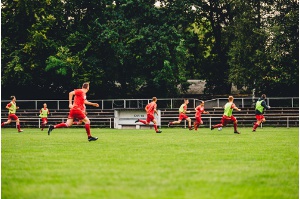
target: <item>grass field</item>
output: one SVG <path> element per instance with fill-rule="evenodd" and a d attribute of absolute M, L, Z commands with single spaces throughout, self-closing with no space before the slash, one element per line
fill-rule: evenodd
<path fill-rule="evenodd" d="M 91 199 L 95 198 L 112 199 L 127 198 L 148 199 L 195 198 L 208 199 L 264 199 L 268 198 L 275 199 L 299 198 L 299 132 L 298 128 L 260 128 L 254 133 L 248 128 L 238 128 L 243 133 L 239 135 L 233 133 L 232 126 L 221 131 L 202 128 L 196 132 L 178 128 L 163 128 L 161 134 L 155 134 L 153 130 L 134 130 L 92 129 L 92 134 L 99 137 L 98 141 L 88 143 L 84 128 L 55 129 L 49 137 L 46 131 L 25 128 L 23 133 L 17 133 L 16 129 L 3 128 L 1 133 L 2 151 L 1 166 L 2 172 L 2 199 Z"/>

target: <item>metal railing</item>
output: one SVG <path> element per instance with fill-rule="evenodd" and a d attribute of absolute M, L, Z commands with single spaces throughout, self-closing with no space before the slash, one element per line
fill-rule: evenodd
<path fill-rule="evenodd" d="M 99 103 L 100 107 L 97 109 L 114 109 L 123 108 L 127 109 L 134 108 L 144 108 L 152 99 L 110 99 L 98 100 L 88 99 L 93 102 Z M 22 109 L 33 109 L 38 110 L 42 108 L 44 103 L 47 103 L 48 108 L 57 110 L 64 109 L 68 109 L 68 100 L 17 100 L 17 105 Z M 299 97 L 270 97 L 266 99 L 268 105 L 272 107 L 299 107 Z M 163 99 L 158 99 L 157 103 L 159 109 L 168 109 L 179 108 L 183 102 L 183 98 L 161 98 Z M 258 97 L 254 98 L 250 97 L 248 98 L 235 98 L 234 102 L 238 107 L 242 108 L 249 107 L 253 107 Z M 228 100 L 227 98 L 215 98 L 217 99 L 205 100 L 205 108 L 221 107 L 225 105 Z M 190 108 L 194 108 L 198 105 L 200 100 L 193 98 L 189 98 L 190 102 L 188 106 Z M 10 100 L 1 100 L 1 108 L 5 109 L 6 104 L 10 102 Z M 94 108 L 94 107 L 87 106 L 87 109 Z"/>

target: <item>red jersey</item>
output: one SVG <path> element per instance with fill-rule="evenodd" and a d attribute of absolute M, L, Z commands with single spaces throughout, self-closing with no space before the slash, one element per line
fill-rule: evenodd
<path fill-rule="evenodd" d="M 199 106 L 196 107 L 196 110 L 195 117 L 201 117 L 201 113 L 205 112 L 204 111 L 204 107 L 199 105 Z"/>
<path fill-rule="evenodd" d="M 154 110 L 156 109 L 157 105 L 155 102 L 153 102 L 149 103 L 146 107 L 147 111 L 147 114 L 154 115 Z"/>
<path fill-rule="evenodd" d="M 77 89 L 73 90 L 75 91 L 74 103 L 73 104 L 73 109 L 78 109 L 84 111 L 85 111 L 85 105 L 84 103 L 86 99 L 86 93 L 82 90 L 84 89 Z"/>

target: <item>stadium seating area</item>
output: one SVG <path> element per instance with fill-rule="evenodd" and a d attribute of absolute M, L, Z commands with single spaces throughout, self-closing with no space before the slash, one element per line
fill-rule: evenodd
<path fill-rule="evenodd" d="M 293 108 L 289 107 L 280 108 L 276 107 L 266 111 L 264 115 L 268 121 L 263 126 L 286 127 L 299 127 L 299 108 L 297 107 Z M 114 110 L 112 109 L 101 110 L 97 109 L 87 109 L 89 119 L 90 118 L 92 127 L 103 128 L 114 128 Z M 39 115 L 39 110 L 31 109 L 20 109 L 17 111 L 17 115 L 20 119 L 22 127 L 39 127 L 40 122 Z M 216 124 L 219 123 L 223 113 L 223 108 L 208 108 L 205 110 L 210 112 L 210 114 L 202 114 L 202 119 L 204 123 L 202 126 L 204 127 L 208 127 L 212 124 Z M 237 119 L 240 126 L 252 126 L 254 121 L 255 121 L 255 117 L 253 108 L 245 108 L 240 112 L 234 111 L 234 115 Z M 61 122 L 65 122 L 68 116 L 69 109 L 62 109 L 58 110 L 50 110 L 50 114 L 48 117 L 48 124 L 56 124 Z M 174 121 L 178 119 L 178 109 L 161 109 L 161 123 L 162 127 L 166 127 L 170 121 Z M 8 114 L 7 110 L 1 110 L 1 118 L 2 122 L 6 121 Z M 188 109 L 192 112 L 189 115 L 194 121 L 194 115 L 195 111 L 193 109 Z M 185 122 L 183 122 L 178 126 L 185 127 Z M 10 125 L 4 127 L 12 127 L 16 123 L 11 123 Z"/>

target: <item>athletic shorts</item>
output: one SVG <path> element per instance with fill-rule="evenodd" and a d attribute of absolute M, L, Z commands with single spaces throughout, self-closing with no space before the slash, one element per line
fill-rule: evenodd
<path fill-rule="evenodd" d="M 154 117 L 155 116 L 151 114 L 147 114 L 147 120 L 146 118 L 147 123 L 149 123 L 155 119 Z"/>
<path fill-rule="evenodd" d="M 261 121 L 265 118 L 264 115 L 256 115 L 256 119 L 257 121 Z"/>
<path fill-rule="evenodd" d="M 196 118 L 196 123 L 198 123 L 203 124 L 203 120 L 202 122 L 201 117 L 196 117 L 195 120 Z"/>
<path fill-rule="evenodd" d="M 18 120 L 18 117 L 14 114 L 9 114 L 8 117 L 8 119 L 13 120 Z"/>
<path fill-rule="evenodd" d="M 188 117 L 186 114 L 182 113 L 180 113 L 179 116 L 179 120 L 186 120 Z"/>
<path fill-rule="evenodd" d="M 230 117 L 223 115 L 222 119 L 221 120 L 221 124 L 222 122 L 223 126 L 225 126 L 229 123 L 237 121 L 235 117 L 233 115 Z"/>
<path fill-rule="evenodd" d="M 46 118 L 41 118 L 43 124 L 47 124 L 48 123 L 48 119 Z"/>
<path fill-rule="evenodd" d="M 84 111 L 77 109 L 71 109 L 69 114 L 68 119 L 73 119 L 77 118 L 79 120 L 83 120 L 86 116 L 84 112 Z"/>

